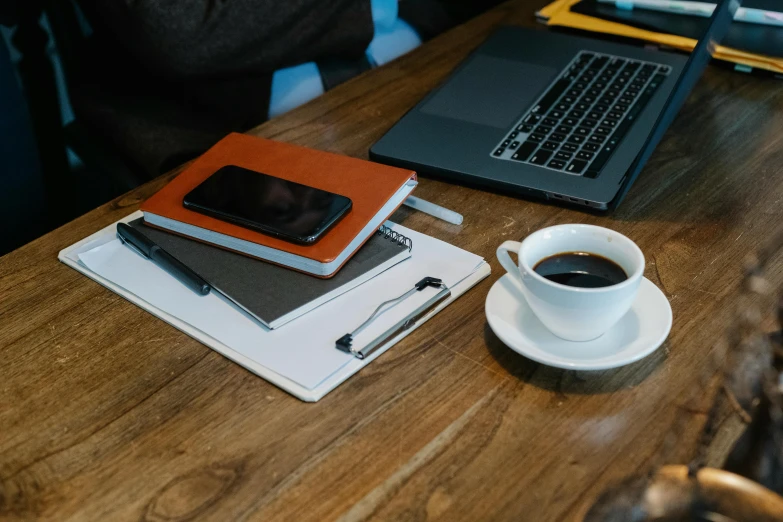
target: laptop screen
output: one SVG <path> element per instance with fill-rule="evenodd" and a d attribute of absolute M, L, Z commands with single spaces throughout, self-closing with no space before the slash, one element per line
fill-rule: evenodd
<path fill-rule="evenodd" d="M 718 0 L 709 24 L 690 56 L 677 82 L 659 116 L 648 140 L 643 147 L 630 170 L 628 179 L 624 186 L 614 199 L 619 202 L 626 193 L 679 111 L 709 62 L 712 58 L 716 48 L 727 32 L 737 10 L 741 4 L 741 0 Z"/>

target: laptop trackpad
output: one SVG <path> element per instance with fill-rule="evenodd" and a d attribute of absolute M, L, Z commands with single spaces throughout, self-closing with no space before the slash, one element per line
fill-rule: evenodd
<path fill-rule="evenodd" d="M 477 55 L 421 108 L 421 112 L 437 116 L 456 119 L 498 128 L 508 128 L 524 109 L 528 108 L 554 78 L 560 70 L 486 55 Z"/>

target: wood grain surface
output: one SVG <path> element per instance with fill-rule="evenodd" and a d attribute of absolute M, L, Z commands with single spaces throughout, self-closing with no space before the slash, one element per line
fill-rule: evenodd
<path fill-rule="evenodd" d="M 57 261 L 58 251 L 133 211 L 172 177 L 171 173 L 93 211 L 0 259 L 0 520 L 78 520 L 213 521 L 511 520 L 536 522 L 577 520 L 604 487 L 654 464 L 674 419 L 688 416 L 673 462 L 689 459 L 714 391 L 709 389 L 689 400 L 694 382 L 733 311 L 742 258 L 783 225 L 783 86 L 780 82 L 710 67 L 621 207 L 613 215 L 599 216 L 422 178 L 417 195 L 465 214 L 463 226 L 453 226 L 407 209 L 393 216 L 397 222 L 484 256 L 492 265 L 493 275 L 319 402 L 306 405 Z M 567 222 L 591 223 L 616 229 L 636 241 L 647 256 L 646 276 L 663 290 L 673 306 L 674 327 L 663 348 L 638 363 L 613 371 L 577 372 L 547 368 L 513 353 L 490 331 L 483 311 L 487 291 L 503 273 L 493 254 L 502 240 L 522 238 L 540 227 Z M 434 40 L 405 57 L 343 85 L 314 102 L 255 129 L 254 134 L 366 159 L 369 146 L 433 87 L 499 24 L 535 25 L 533 12 L 545 2 L 518 0 L 506 4 Z M 710 450 L 712 463 L 719 466 L 742 425 L 729 411 Z M 773 263 L 768 278 L 783 287 L 783 261 Z"/>

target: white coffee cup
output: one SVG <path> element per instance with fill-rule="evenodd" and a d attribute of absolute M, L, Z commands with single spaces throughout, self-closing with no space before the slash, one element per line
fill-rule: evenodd
<path fill-rule="evenodd" d="M 615 231 L 601 227 L 581 224 L 567 224 L 544 228 L 530 235 L 522 242 L 506 241 L 497 250 L 498 259 L 507 272 L 520 281 L 523 295 L 534 314 L 556 336 L 569 341 L 588 341 L 598 338 L 618 322 L 628 311 L 633 303 L 643 276 L 645 265 L 644 255 L 638 246 L 625 236 Z M 536 273 L 533 269 L 543 259 L 559 253 L 582 252 L 600 255 L 618 264 L 628 274 L 628 279 L 618 284 L 597 288 L 583 288 L 564 285 L 551 281 Z M 518 265 L 511 259 L 509 252 L 517 253 Z"/>

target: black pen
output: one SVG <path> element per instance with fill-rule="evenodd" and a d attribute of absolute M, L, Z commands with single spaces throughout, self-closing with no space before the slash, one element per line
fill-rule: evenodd
<path fill-rule="evenodd" d="M 117 236 L 122 242 L 144 257 L 151 260 L 196 293 L 202 295 L 207 295 L 211 289 L 210 285 L 201 277 L 161 248 L 139 231 L 124 223 L 117 223 Z"/>

